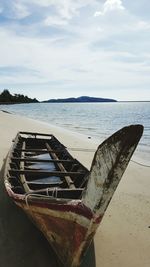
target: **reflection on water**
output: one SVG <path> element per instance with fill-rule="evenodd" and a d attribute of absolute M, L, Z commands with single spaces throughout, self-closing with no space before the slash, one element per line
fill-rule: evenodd
<path fill-rule="evenodd" d="M 55 171 L 56 171 L 56 170 L 55 166 L 53 162 L 33 162 L 35 163 L 31 163 L 28 165 L 28 169 L 44 170 Z M 42 177 L 41 179 L 37 179 L 35 180 L 34 178 L 34 185 L 35 183 L 38 184 L 52 184 L 50 185 L 54 184 L 61 183 L 61 178 L 56 176 L 47 176 L 49 177 L 44 177 L 44 178 Z M 40 154 L 35 156 L 29 157 L 32 158 L 34 161 L 34 159 L 43 160 L 48 160 L 52 159 L 49 153 L 44 153 L 46 154 Z"/>

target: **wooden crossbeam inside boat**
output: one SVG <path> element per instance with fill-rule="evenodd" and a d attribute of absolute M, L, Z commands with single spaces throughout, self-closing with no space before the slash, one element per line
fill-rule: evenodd
<path fill-rule="evenodd" d="M 43 184 L 35 182 L 37 181 L 35 180 L 31 181 L 27 181 L 27 184 L 30 185 L 35 185 L 36 187 L 40 186 L 41 187 L 42 185 L 42 189 L 45 185 L 46 189 L 49 185 L 50 186 L 53 188 L 54 191 L 54 187 L 62 185 L 63 182 L 59 181 L 60 182 L 55 181 L 57 182 L 51 182 L 49 181 Z"/>
<path fill-rule="evenodd" d="M 36 136 L 38 135 L 39 136 L 46 136 L 51 137 L 54 135 L 50 134 L 39 133 L 33 132 L 25 132 L 21 131 L 20 134 L 24 134 Z"/>
<path fill-rule="evenodd" d="M 62 188 L 64 189 L 60 188 L 57 188 L 57 192 L 73 192 L 71 193 L 78 191 L 82 192 L 84 189 L 85 188 L 74 188 L 76 189 L 72 188 L 73 189 L 67 188 Z M 38 193 L 43 192 L 53 192 L 54 190 L 54 188 L 45 188 L 47 189 L 42 189 L 34 190 L 35 193 L 37 193 L 40 192 Z"/>
<path fill-rule="evenodd" d="M 15 151 L 26 152 L 32 152 L 41 153 L 45 153 L 48 151 L 45 149 L 21 149 L 15 148 Z M 59 149 L 60 150 L 52 150 L 52 149 L 48 152 L 57 153 L 58 153 L 63 151 Z"/>
<path fill-rule="evenodd" d="M 75 188 L 75 187 L 74 183 L 69 175 L 72 175 L 68 173 L 70 172 L 67 172 L 65 168 L 62 164 L 63 163 L 57 163 L 58 168 L 60 169 L 61 173 L 63 173 L 63 172 L 67 174 L 64 176 L 64 177 L 69 188 Z M 50 146 L 46 141 L 46 143 L 47 151 L 49 152 L 51 157 L 55 160 L 59 160 L 59 159 L 55 153 L 50 151 L 52 150 Z"/>
<path fill-rule="evenodd" d="M 68 160 L 62 160 L 64 159 L 60 160 L 48 159 L 50 160 L 43 159 L 39 159 L 27 158 L 15 157 L 11 157 L 11 160 L 21 161 L 28 162 L 48 162 L 46 163 L 51 162 L 52 162 L 56 163 L 54 162 L 58 163 L 56 162 L 64 163 L 73 163 L 74 161 L 75 160 L 70 160 L 66 159 Z"/>
<path fill-rule="evenodd" d="M 68 175 L 69 176 L 75 177 L 80 176 L 85 174 L 82 172 L 73 172 L 57 171 L 41 170 L 39 170 L 35 169 L 37 170 L 31 169 L 33 170 L 26 169 L 22 170 L 18 169 L 9 169 L 10 174 L 11 173 L 20 174 L 37 174 L 54 176 L 63 177 Z"/>

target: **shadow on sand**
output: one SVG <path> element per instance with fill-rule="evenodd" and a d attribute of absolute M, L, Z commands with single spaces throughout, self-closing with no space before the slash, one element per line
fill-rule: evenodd
<path fill-rule="evenodd" d="M 4 186 L 3 179 L 4 163 L 0 173 L 0 267 L 34 267 L 32 266 L 40 267 L 61 267 L 55 254 L 51 248 L 47 241 L 42 234 L 30 221 L 20 208 L 15 205 L 11 199 L 9 199 Z M 95 255 L 94 244 L 92 243 L 80 267 L 96 267 L 95 259 Z"/>

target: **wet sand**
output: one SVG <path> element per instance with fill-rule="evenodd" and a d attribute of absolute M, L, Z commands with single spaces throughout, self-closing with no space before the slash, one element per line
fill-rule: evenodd
<path fill-rule="evenodd" d="M 118 187 L 95 237 L 94 243 L 91 246 L 81 266 L 94 267 L 150 267 L 150 255 L 149 251 L 150 245 L 150 168 L 143 167 L 131 162 L 128 167 Z M 87 137 L 80 134 L 72 133 L 66 130 L 33 120 L 10 114 L 0 111 L 0 167 L 1 171 L 0 176 L 0 267 L 23 267 L 27 266 L 46 267 L 56 267 L 60 266 L 56 256 L 43 236 L 30 221 L 27 217 L 7 196 L 3 183 L 3 166 L 12 140 L 18 131 L 34 131 L 48 133 L 53 133 L 64 144 L 68 147 L 79 148 L 88 148 L 93 150 L 93 152 L 75 151 L 70 151 L 74 157 L 78 158 L 86 167 L 90 168 L 93 155 L 98 143 Z"/>

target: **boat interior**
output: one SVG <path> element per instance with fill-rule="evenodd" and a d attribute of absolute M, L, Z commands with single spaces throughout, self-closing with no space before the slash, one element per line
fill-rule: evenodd
<path fill-rule="evenodd" d="M 19 132 L 14 142 L 9 161 L 8 172 L 8 179 L 12 189 L 14 193 L 19 194 L 30 194 L 28 193 L 37 194 L 43 196 L 47 196 L 55 198 L 75 199 L 79 199 L 82 197 L 82 193 L 87 183 L 87 179 L 89 172 L 83 165 L 74 158 L 71 155 L 63 144 L 61 144 L 55 136 L 47 134 L 43 134 L 28 132 Z"/>

